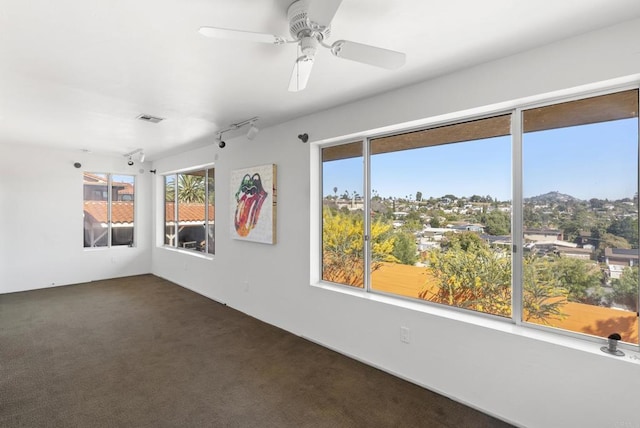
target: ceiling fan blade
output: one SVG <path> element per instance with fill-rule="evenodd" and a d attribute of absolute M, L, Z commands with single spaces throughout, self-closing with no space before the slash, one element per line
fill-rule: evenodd
<path fill-rule="evenodd" d="M 406 62 L 406 54 L 399 52 L 372 46 L 349 41 L 339 40 L 331 45 L 331 51 L 335 56 L 388 69 L 395 69 L 401 67 Z"/>
<path fill-rule="evenodd" d="M 323 27 L 328 27 L 333 19 L 342 1 L 343 0 L 312 0 L 308 8 L 307 16 L 309 20 L 318 24 Z"/>
<path fill-rule="evenodd" d="M 306 87 L 313 65 L 314 61 L 313 57 L 304 55 L 298 58 L 295 63 L 290 80 L 288 91 L 292 92 L 302 91 Z"/>
<path fill-rule="evenodd" d="M 252 32 L 239 30 L 228 29 L 213 27 L 200 27 L 199 32 L 203 36 L 222 39 L 247 41 L 274 44 L 281 44 L 286 42 L 285 38 L 280 36 L 263 33 Z"/>

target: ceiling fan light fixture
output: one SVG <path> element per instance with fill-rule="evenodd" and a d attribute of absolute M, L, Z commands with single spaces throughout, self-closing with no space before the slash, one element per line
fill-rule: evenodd
<path fill-rule="evenodd" d="M 334 56 L 388 69 L 395 69 L 404 65 L 406 58 L 404 53 L 348 41 L 340 40 L 332 45 L 325 43 L 332 31 L 331 24 L 343 0 L 296 0 L 291 3 L 287 10 L 287 19 L 292 40 L 270 34 L 214 27 L 200 27 L 199 31 L 203 36 L 225 39 L 249 41 L 276 44 L 296 43 L 299 49 L 298 54 L 290 80 L 288 90 L 292 92 L 302 91 L 306 86 L 311 72 L 318 45 L 329 49 Z"/>
<path fill-rule="evenodd" d="M 295 92 L 303 90 L 307 85 L 310 76 L 314 61 L 314 58 L 305 55 L 300 57 L 299 57 L 294 65 L 293 71 L 291 76 L 288 90 L 291 92 Z"/>

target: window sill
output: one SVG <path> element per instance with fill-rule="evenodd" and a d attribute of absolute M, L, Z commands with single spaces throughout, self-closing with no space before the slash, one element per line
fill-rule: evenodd
<path fill-rule="evenodd" d="M 208 254 L 192 250 L 173 247 L 167 246 L 159 246 L 159 248 L 172 252 L 174 252 L 184 254 L 203 259 L 209 260 L 213 260 L 214 256 L 213 254 Z"/>
<path fill-rule="evenodd" d="M 125 249 L 134 249 L 138 247 L 135 245 L 131 246 L 127 245 L 115 245 L 117 246 L 113 246 L 109 247 L 108 246 L 94 247 L 83 247 L 83 251 L 91 252 L 96 251 L 114 250 Z"/>
<path fill-rule="evenodd" d="M 508 320 L 501 320 L 494 317 L 462 310 L 451 309 L 437 305 L 425 304 L 407 299 L 362 290 L 323 282 L 311 284 L 312 287 L 347 295 L 422 313 L 437 317 L 444 318 L 506 333 L 535 340 L 565 347 L 579 351 L 590 353 L 605 358 L 611 358 L 640 366 L 640 351 L 621 344 L 619 348 L 625 353 L 623 357 L 608 355 L 601 351 L 600 347 L 606 345 L 606 338 L 599 341 L 595 340 L 580 339 L 527 326 L 513 324 Z"/>

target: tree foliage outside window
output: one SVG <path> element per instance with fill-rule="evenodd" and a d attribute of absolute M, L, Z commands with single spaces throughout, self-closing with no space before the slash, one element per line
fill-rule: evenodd
<path fill-rule="evenodd" d="M 364 284 L 364 229 L 362 212 L 351 213 L 323 207 L 323 280 L 362 288 Z M 371 273 L 382 267 L 382 262 L 399 262 L 393 254 L 394 244 L 395 239 L 391 233 L 392 226 L 382 221 L 376 221 L 371 226 Z"/>
<path fill-rule="evenodd" d="M 214 254 L 215 230 L 215 208 L 214 197 L 215 193 L 214 168 L 167 175 L 165 175 L 165 245 L 190 250 Z"/>
<path fill-rule="evenodd" d="M 638 89 L 513 111 L 514 113 L 392 135 L 387 135 L 323 149 L 323 279 L 376 291 L 410 297 L 512 319 L 512 323 L 531 323 L 604 337 L 617 329 L 625 341 L 637 344 L 638 278 Z M 354 172 L 358 172 L 357 188 L 372 189 L 367 198 L 354 191 L 339 197 L 337 189 L 356 188 L 343 178 Z M 364 213 L 370 215 L 370 231 L 365 230 Z M 585 165 L 598 165 L 595 173 L 586 172 Z M 366 267 L 364 253 L 369 248 L 371 264 Z M 519 188 L 513 188 L 512 177 L 519 177 Z M 327 163 L 340 164 L 340 168 L 324 168 Z M 511 156 L 512 146 L 523 156 Z M 511 117 L 519 114 L 521 120 L 511 123 Z M 514 129 L 521 138 L 510 138 Z M 372 275 L 365 284 L 367 268 Z M 629 265 L 621 273 L 620 265 Z M 522 298 L 515 305 L 514 296 Z"/>

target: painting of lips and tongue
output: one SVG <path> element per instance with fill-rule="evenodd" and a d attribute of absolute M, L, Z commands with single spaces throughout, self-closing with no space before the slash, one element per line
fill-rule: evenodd
<path fill-rule="evenodd" d="M 231 174 L 231 204 L 232 226 L 231 235 L 235 239 L 271 244 L 276 244 L 276 164 L 270 164 L 253 167 L 233 170 Z"/>

